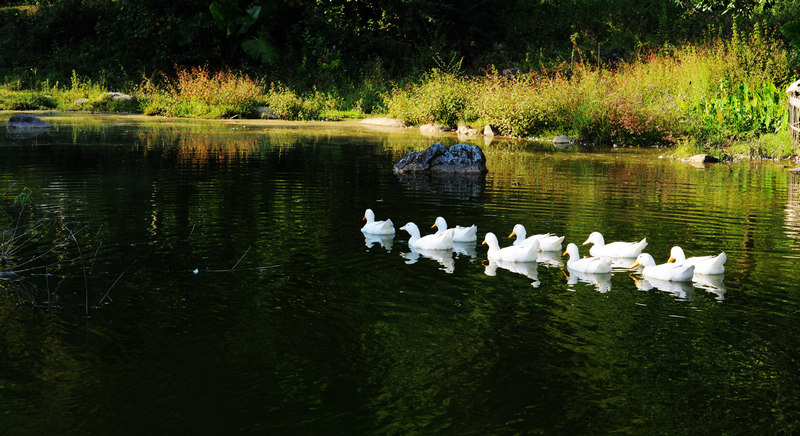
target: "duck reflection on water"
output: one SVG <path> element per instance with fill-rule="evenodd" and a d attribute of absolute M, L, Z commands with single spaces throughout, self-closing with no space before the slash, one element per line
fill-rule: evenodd
<path fill-rule="evenodd" d="M 638 290 L 643 291 L 647 291 L 655 289 L 671 294 L 679 300 L 684 301 L 693 301 L 695 296 L 693 286 L 690 282 L 682 281 L 671 281 L 647 277 L 649 278 L 639 278 L 632 275 L 631 276 Z"/>
<path fill-rule="evenodd" d="M 473 242 L 455 242 L 454 240 L 452 249 L 457 258 L 458 257 L 465 256 L 471 259 L 477 259 L 477 245 Z"/>
<path fill-rule="evenodd" d="M 589 284 L 594 286 L 598 292 L 605 293 L 611 290 L 611 273 L 591 273 L 569 270 L 569 272 L 564 274 L 567 276 L 567 284 L 571 287 L 581 282 Z"/>
<path fill-rule="evenodd" d="M 724 301 L 726 290 L 723 280 L 725 276 L 720 274 L 716 275 L 696 274 L 693 277 L 693 283 L 695 287 L 706 291 L 715 295 L 715 299 L 719 302 Z"/>
<path fill-rule="evenodd" d="M 410 251 L 405 253 L 401 253 L 401 257 L 406 258 L 406 264 L 414 264 L 422 257 L 434 260 L 442 266 L 441 270 L 452 275 L 455 269 L 455 263 L 452 250 L 434 250 L 415 248 L 409 245 Z"/>
<path fill-rule="evenodd" d="M 538 266 L 537 262 L 518 262 L 498 260 L 491 259 L 483 262 L 485 268 L 484 273 L 488 276 L 496 276 L 498 267 L 499 268 L 505 269 L 514 273 L 522 275 L 532 279 L 532 286 L 535 288 L 539 287 L 540 283 L 538 276 Z"/>
<path fill-rule="evenodd" d="M 365 242 L 366 248 L 372 248 L 376 243 L 390 253 L 393 245 L 394 235 L 380 235 L 376 234 L 364 233 Z"/>

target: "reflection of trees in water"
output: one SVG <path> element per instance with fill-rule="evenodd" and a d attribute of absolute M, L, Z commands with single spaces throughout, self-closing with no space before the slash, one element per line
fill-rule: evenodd
<path fill-rule="evenodd" d="M 795 239 L 793 246 L 800 245 L 800 172 L 791 172 L 789 178 L 787 185 L 787 200 L 785 212 L 785 233 L 790 237 Z"/>

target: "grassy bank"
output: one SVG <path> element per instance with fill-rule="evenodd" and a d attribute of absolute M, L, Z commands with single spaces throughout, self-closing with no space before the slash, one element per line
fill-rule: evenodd
<path fill-rule="evenodd" d="M 125 90 L 135 98 L 124 102 L 109 97 L 105 86 L 74 76 L 70 85 L 39 83 L 29 87 L 18 81 L 0 86 L 0 109 L 13 110 L 45 109 L 134 112 L 162 116 L 215 118 L 272 116 L 292 120 L 326 120 L 382 114 L 403 119 L 409 125 L 438 123 L 453 127 L 462 122 L 480 129 L 489 124 L 504 135 L 518 137 L 569 135 L 588 145 L 675 145 L 675 154 L 707 152 L 720 156 L 786 157 L 798 154 L 786 134 L 787 110 L 785 87 L 792 79 L 782 44 L 757 36 L 749 40 L 718 41 L 702 46 L 687 46 L 640 53 L 633 62 L 608 65 L 586 61 L 565 62 L 555 67 L 508 74 L 489 68 L 479 76 L 460 75 L 458 68 L 432 70 L 418 78 L 399 82 L 369 81 L 328 90 L 293 90 L 281 84 L 231 71 L 212 71 L 202 67 L 179 71 L 176 77 L 149 77 Z"/>

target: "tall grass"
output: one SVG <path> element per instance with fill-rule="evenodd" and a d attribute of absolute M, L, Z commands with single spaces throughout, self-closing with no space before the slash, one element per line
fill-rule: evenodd
<path fill-rule="evenodd" d="M 717 141 L 777 132 L 783 127 L 786 114 L 786 96 L 777 89 L 787 82 L 789 75 L 785 52 L 779 43 L 767 43 L 755 37 L 751 40 L 715 41 L 704 46 L 689 46 L 640 53 L 632 62 L 602 67 L 592 64 L 570 63 L 551 70 L 533 71 L 518 75 L 506 76 L 491 68 L 484 75 L 468 79 L 442 74 L 429 74 L 419 81 L 396 87 L 385 99 L 389 113 L 413 124 L 436 121 L 452 125 L 455 120 L 493 125 L 504 135 L 519 137 L 564 134 L 573 135 L 582 141 L 600 144 L 674 144 L 690 136 Z"/>
<path fill-rule="evenodd" d="M 140 86 L 140 94 L 146 102 L 143 112 L 149 115 L 159 114 L 168 116 L 218 118 L 234 116 L 246 116 L 252 113 L 255 107 L 264 104 L 264 87 L 262 83 L 251 78 L 247 75 L 226 71 L 211 72 L 208 67 L 202 66 L 178 70 L 175 80 L 165 80 L 164 89 L 145 79 Z"/>

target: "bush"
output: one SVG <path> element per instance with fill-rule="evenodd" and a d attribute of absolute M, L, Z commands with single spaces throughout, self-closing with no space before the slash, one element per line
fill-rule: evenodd
<path fill-rule="evenodd" d="M 452 74 L 443 73 L 435 70 L 424 76 L 418 84 L 408 84 L 403 88 L 394 88 L 385 98 L 385 104 L 390 116 L 402 119 L 408 124 L 415 124 L 438 123 L 446 126 L 453 127 L 460 121 L 469 121 L 471 117 L 466 113 L 469 99 L 467 84 L 464 79 Z"/>

